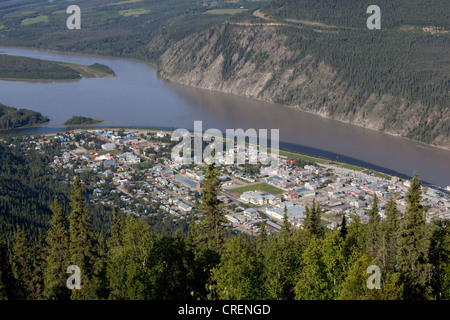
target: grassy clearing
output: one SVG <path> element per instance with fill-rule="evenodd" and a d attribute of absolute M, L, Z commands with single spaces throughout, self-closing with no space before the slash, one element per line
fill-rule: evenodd
<path fill-rule="evenodd" d="M 291 159 L 296 159 L 308 161 L 312 162 L 321 163 L 329 162 L 328 160 L 321 158 L 310 156 L 298 153 L 288 151 L 280 150 L 279 153 L 280 156 L 285 156 Z"/>
<path fill-rule="evenodd" d="M 362 171 L 366 170 L 365 168 L 354 165 L 349 164 L 335 161 L 336 160 L 330 160 L 328 159 L 311 156 L 306 155 L 294 152 L 293 152 L 282 150 L 279 151 L 280 156 L 285 156 L 291 159 L 298 159 L 305 160 L 313 162 L 320 164 L 324 164 L 326 163 L 335 165 L 335 166 L 347 169 L 358 171 Z"/>
<path fill-rule="evenodd" d="M 65 66 L 77 71 L 83 78 L 99 78 L 112 77 L 116 77 L 116 76 L 113 72 L 113 74 L 109 73 L 93 68 L 89 66 L 75 64 L 62 62 L 55 62 L 63 66 Z"/>
<path fill-rule="evenodd" d="M 248 191 L 253 191 L 257 190 L 265 192 L 276 195 L 280 194 L 284 191 L 280 189 L 266 183 L 261 183 L 259 184 L 258 184 L 247 186 L 237 188 L 233 189 L 229 189 L 229 191 L 236 192 L 240 193 L 241 194 Z"/>
<path fill-rule="evenodd" d="M 128 4 L 140 2 L 143 0 L 127 0 L 126 1 L 122 1 L 115 3 L 111 3 L 103 6 L 113 6 L 125 4 Z"/>
<path fill-rule="evenodd" d="M 217 15 L 233 15 L 238 14 L 249 10 L 247 9 L 213 9 L 205 12 L 206 14 Z"/>
<path fill-rule="evenodd" d="M 38 23 L 48 23 L 49 21 L 48 16 L 42 15 L 41 15 L 34 18 L 27 18 L 21 21 L 21 25 L 24 26 L 26 26 Z"/>
<path fill-rule="evenodd" d="M 119 13 L 120 15 L 128 17 L 131 16 L 137 16 L 149 13 L 150 11 L 150 10 L 142 8 L 139 8 L 135 9 L 123 10 L 119 11 Z"/>
<path fill-rule="evenodd" d="M 65 10 L 58 10 L 51 13 L 54 15 L 61 14 L 67 14 L 67 11 Z"/>

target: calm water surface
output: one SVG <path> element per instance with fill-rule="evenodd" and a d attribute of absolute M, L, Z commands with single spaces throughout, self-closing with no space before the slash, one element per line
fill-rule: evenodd
<path fill-rule="evenodd" d="M 359 165 L 363 165 L 389 173 L 410 177 L 417 170 L 421 179 L 426 182 L 442 186 L 450 185 L 450 151 L 443 150 L 402 138 L 392 136 L 274 104 L 262 102 L 257 100 L 166 83 L 157 78 L 155 69 L 151 66 L 143 63 L 122 59 L 54 53 L 29 49 L 9 48 L 0 48 L 0 53 L 89 65 L 97 62 L 108 65 L 119 76 L 115 78 L 92 79 L 58 82 L 20 82 L 0 81 L 0 103 L 20 108 L 26 108 L 38 111 L 52 120 L 47 125 L 37 129 L 28 129 L 24 132 L 39 132 L 50 131 L 63 127 L 62 123 L 73 115 L 80 115 L 103 120 L 102 126 L 125 126 L 193 129 L 194 120 L 203 120 L 203 129 L 218 128 L 225 133 L 225 129 L 249 128 L 262 129 L 280 129 L 280 146 L 314 155 L 319 155 Z"/>

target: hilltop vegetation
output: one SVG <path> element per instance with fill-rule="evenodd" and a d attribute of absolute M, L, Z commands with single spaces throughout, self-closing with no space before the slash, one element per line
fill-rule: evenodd
<path fill-rule="evenodd" d="M 25 109 L 18 109 L 0 104 L 0 130 L 9 130 L 21 127 L 30 126 L 44 123 L 49 121 L 49 119 L 41 115 L 41 113 Z"/>
<path fill-rule="evenodd" d="M 263 11 L 273 17 L 285 19 L 301 19 L 339 26 L 354 27 L 358 28 L 365 27 L 368 16 L 366 9 L 371 5 L 375 4 L 380 7 L 382 15 L 382 27 L 390 28 L 397 27 L 404 25 L 450 27 L 450 3 L 445 0 L 431 0 L 426 2 L 419 0 L 398 1 L 384 0 L 379 0 L 375 2 L 368 0 L 348 0 L 344 1 L 328 0 L 315 1 L 307 0 L 275 0 L 264 6 Z"/>

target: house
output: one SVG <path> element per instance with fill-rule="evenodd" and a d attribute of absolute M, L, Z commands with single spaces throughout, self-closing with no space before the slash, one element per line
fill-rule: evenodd
<path fill-rule="evenodd" d="M 274 195 L 267 193 L 254 190 L 256 191 L 249 191 L 245 192 L 240 195 L 240 198 L 243 202 L 250 203 L 257 205 L 271 204 L 275 204 L 281 202 L 280 198 Z"/>
<path fill-rule="evenodd" d="M 300 223 L 305 217 L 305 208 L 302 206 L 296 205 L 291 202 L 283 202 L 285 203 L 278 204 L 274 206 L 267 207 L 266 210 L 266 214 L 280 220 L 282 220 L 284 216 L 285 209 L 286 207 L 287 211 L 288 220 L 292 222 L 298 222 Z"/>
<path fill-rule="evenodd" d="M 108 153 L 109 154 L 99 156 L 95 158 L 95 161 L 102 161 L 106 160 L 110 161 L 114 159 L 112 155 Z"/>
<path fill-rule="evenodd" d="M 253 208 L 249 208 L 245 209 L 243 213 L 244 215 L 253 219 L 258 219 L 260 217 L 259 212 L 259 211 Z"/>
<path fill-rule="evenodd" d="M 164 169 L 161 171 L 161 175 L 166 178 L 173 178 L 174 174 L 173 170 L 169 169 Z"/>
<path fill-rule="evenodd" d="M 192 180 L 185 176 L 180 174 L 176 174 L 174 177 L 174 181 L 178 182 L 189 188 L 193 189 L 197 189 L 201 188 L 201 184 L 199 182 Z"/>
<path fill-rule="evenodd" d="M 156 132 L 158 133 L 156 134 L 159 138 L 163 138 L 167 136 L 168 134 L 162 131 L 158 131 L 160 132 Z"/>
<path fill-rule="evenodd" d="M 100 147 L 104 150 L 107 151 L 111 151 L 116 149 L 116 145 L 113 143 L 107 143 L 105 144 L 104 144 Z"/>
<path fill-rule="evenodd" d="M 236 216 L 229 215 L 225 215 L 225 216 L 230 222 L 235 223 L 240 223 L 240 220 L 235 217 Z"/>

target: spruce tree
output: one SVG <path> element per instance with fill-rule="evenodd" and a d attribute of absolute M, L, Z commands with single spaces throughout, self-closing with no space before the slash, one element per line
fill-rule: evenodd
<path fill-rule="evenodd" d="M 44 272 L 44 295 L 46 299 L 57 300 L 65 300 L 69 298 L 70 291 L 67 287 L 66 283 L 68 276 L 66 272 L 69 265 L 69 258 L 68 254 L 69 244 L 68 221 L 58 201 L 55 199 L 53 206 L 51 208 L 53 215 L 50 224 L 50 228 L 48 231 L 46 241 L 48 245 L 48 253 L 46 259 L 46 266 Z"/>
<path fill-rule="evenodd" d="M 220 187 L 220 180 L 218 179 L 219 173 L 214 163 L 207 165 L 207 168 L 203 182 L 202 195 L 200 209 L 201 214 L 203 214 L 205 218 L 199 223 L 193 227 L 193 238 L 196 249 L 202 251 L 207 250 L 211 250 L 219 253 L 222 252 L 225 238 L 224 225 L 228 222 L 223 212 L 221 203 L 218 198 Z"/>
<path fill-rule="evenodd" d="M 306 230 L 312 235 L 319 238 L 323 238 L 324 232 L 324 231 L 320 223 L 321 221 L 321 209 L 319 204 L 318 203 L 316 207 L 316 202 L 314 198 L 313 201 L 311 208 L 310 209 L 307 205 L 305 214 L 306 216 L 303 225 Z"/>
<path fill-rule="evenodd" d="M 379 203 L 377 195 L 374 195 L 373 202 L 372 206 L 368 213 L 370 218 L 368 224 L 368 232 L 367 251 L 374 257 L 378 257 L 380 254 L 380 245 L 381 241 L 380 236 L 380 223 L 381 219 L 379 214 L 378 203 Z"/>
<path fill-rule="evenodd" d="M 370 276 L 367 272 L 367 268 L 371 265 L 375 265 L 376 263 L 375 259 L 371 260 L 365 253 L 360 258 L 353 262 L 348 272 L 342 286 L 342 289 L 339 296 L 339 300 L 398 300 L 402 298 L 403 285 L 399 283 L 397 275 L 386 272 L 382 272 L 380 276 L 380 289 L 372 288 L 374 289 L 369 289 L 367 285 L 367 281 Z"/>
<path fill-rule="evenodd" d="M 256 250 L 259 256 L 263 255 L 264 249 L 266 247 L 268 239 L 267 240 L 268 237 L 266 229 L 266 223 L 264 220 L 261 224 L 260 229 L 260 231 L 257 237 L 256 238 Z"/>
<path fill-rule="evenodd" d="M 446 300 L 450 299 L 450 221 L 441 219 L 437 219 L 432 222 L 432 235 L 430 240 L 429 257 L 433 267 L 431 283 L 433 291 L 433 297 L 440 300 Z"/>
<path fill-rule="evenodd" d="M 92 293 L 90 283 L 92 279 L 94 271 L 94 262 L 95 264 L 93 245 L 93 235 L 90 230 L 91 226 L 91 221 L 87 213 L 85 206 L 85 197 L 83 187 L 79 178 L 77 177 L 74 183 L 71 199 L 71 204 L 72 210 L 68 218 L 69 222 L 69 232 L 70 236 L 69 247 L 69 259 L 70 265 L 75 265 L 79 267 L 81 272 L 81 290 L 74 289 L 72 293 L 72 298 L 79 299 L 89 298 Z"/>
<path fill-rule="evenodd" d="M 94 294 L 97 299 L 107 299 L 109 295 L 109 288 L 107 276 L 108 251 L 105 237 L 102 230 L 97 239 L 97 246 L 95 264 L 94 266 L 93 289 Z"/>
<path fill-rule="evenodd" d="M 32 299 L 33 289 L 33 277 L 34 273 L 33 262 L 33 255 L 32 250 L 24 229 L 17 226 L 17 229 L 15 233 L 15 242 L 13 252 L 13 273 L 16 280 L 17 286 L 17 291 L 20 300 L 27 300 Z"/>
<path fill-rule="evenodd" d="M 346 236 L 348 232 L 347 228 L 347 224 L 345 215 L 343 215 L 340 229 L 339 234 L 344 241 L 346 237 Z"/>
<path fill-rule="evenodd" d="M 327 275 L 327 269 L 323 260 L 322 249 L 322 240 L 317 238 L 313 237 L 305 251 L 302 255 L 303 266 L 297 282 L 294 289 L 295 293 L 295 299 L 302 300 L 328 300 L 333 298 L 333 289 L 331 284 Z"/>
<path fill-rule="evenodd" d="M 395 198 L 391 196 L 390 200 L 387 204 L 386 215 L 386 219 L 382 222 L 383 254 L 382 259 L 383 265 L 385 269 L 391 272 L 395 270 L 397 250 L 397 237 L 396 237 L 399 225 L 399 212 L 396 205 Z"/>
<path fill-rule="evenodd" d="M 292 234 L 291 229 L 291 225 L 288 219 L 287 208 L 287 206 L 284 207 L 283 224 L 280 233 L 280 237 L 279 235 L 280 240 L 284 242 L 285 244 L 288 241 Z"/>
<path fill-rule="evenodd" d="M 1 235 L 0 236 L 0 300 L 12 300 L 16 299 L 16 290 L 15 292 L 16 287 L 15 280 L 13 276 L 12 269 L 7 253 L 6 246 Z"/>
<path fill-rule="evenodd" d="M 40 230 L 37 244 L 33 247 L 33 257 L 34 255 L 33 264 L 34 273 L 33 278 L 33 288 L 32 299 L 37 300 L 44 299 L 44 273 L 46 261 L 47 253 L 47 247 L 44 234 Z"/>
<path fill-rule="evenodd" d="M 107 260 L 108 262 L 106 266 L 106 273 L 108 281 L 108 286 L 109 290 L 114 290 L 108 294 L 113 297 L 119 299 L 123 299 L 125 295 L 121 287 L 120 289 L 121 283 L 120 276 L 123 272 L 123 268 L 124 266 L 120 263 L 119 259 L 123 250 L 122 249 L 122 229 L 123 217 L 117 211 L 116 207 L 113 207 L 112 218 L 111 236 L 108 240 L 107 244 L 108 244 Z"/>
<path fill-rule="evenodd" d="M 401 223 L 397 238 L 398 240 L 397 264 L 396 268 L 400 275 L 400 279 L 404 286 L 403 298 L 407 300 L 414 300 L 427 298 L 431 292 L 429 284 L 431 268 L 428 262 L 428 257 L 429 241 L 426 234 L 424 213 L 426 209 L 421 204 L 421 183 L 416 173 L 414 177 L 411 181 L 411 185 L 407 194 L 406 193 L 407 207 Z"/>
<path fill-rule="evenodd" d="M 219 298 L 224 299 L 252 300 L 261 299 L 262 291 L 262 266 L 256 255 L 255 251 L 249 246 L 242 239 L 237 237 L 233 237 L 227 242 L 226 249 L 221 258 L 220 264 L 212 270 L 212 278 L 215 283 L 214 288 Z"/>
<path fill-rule="evenodd" d="M 351 221 L 348 225 L 347 229 L 348 231 L 347 235 L 345 239 L 344 250 L 344 256 L 348 259 L 358 259 L 362 254 L 366 252 L 367 230 L 367 225 L 362 223 L 360 218 L 355 212 L 351 216 Z"/>

